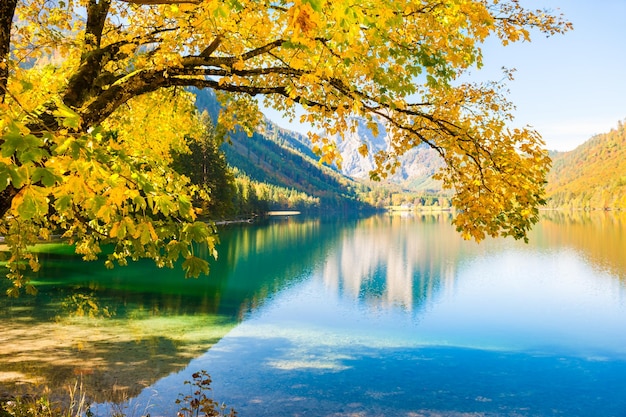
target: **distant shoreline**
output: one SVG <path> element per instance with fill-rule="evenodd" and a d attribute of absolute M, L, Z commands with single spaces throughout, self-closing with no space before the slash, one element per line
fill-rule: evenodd
<path fill-rule="evenodd" d="M 268 216 L 292 216 L 301 214 L 301 212 L 299 211 L 286 210 L 282 210 L 280 211 L 269 211 L 265 214 Z"/>
<path fill-rule="evenodd" d="M 278 211 L 269 211 L 260 215 L 256 215 L 252 217 L 248 218 L 241 219 L 227 220 L 213 221 L 212 223 L 217 226 L 221 226 L 235 224 L 251 224 L 256 222 L 257 220 L 269 217 L 280 217 L 278 216 L 286 217 L 300 215 L 301 213 L 300 211 L 290 210 L 282 210 Z"/>

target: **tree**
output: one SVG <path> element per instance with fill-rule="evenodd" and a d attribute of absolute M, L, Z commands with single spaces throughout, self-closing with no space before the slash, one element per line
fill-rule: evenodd
<path fill-rule="evenodd" d="M 155 258 L 158 264 L 170 264 L 182 254 L 188 274 L 195 275 L 209 268 L 189 250 L 191 241 L 214 243 L 210 227 L 197 222 L 185 181 L 151 153 L 148 159 L 139 154 L 133 140 L 120 141 L 116 132 L 129 129 L 124 118 L 147 93 L 165 107 L 174 87 L 214 88 L 223 104 L 218 125 L 227 130 L 238 125 L 251 134 L 260 118 L 255 96 L 261 95 L 265 104 L 294 117 L 297 104 L 304 108 L 302 119 L 330 137 L 356 127 L 355 116 L 365 118 L 373 131 L 381 119 L 393 138 L 391 152 L 376 154 L 377 167 L 371 178 L 381 178 L 396 168 L 398 156 L 422 142 L 434 148 L 447 163 L 438 176 L 455 193 L 452 202 L 459 210 L 454 222 L 468 239 L 500 235 L 522 238 L 537 219 L 537 207 L 543 203 L 543 181 L 550 162 L 537 132 L 527 129 L 508 130 L 511 106 L 503 96 L 500 83 L 478 85 L 459 82 L 470 68 L 481 65 L 481 41 L 496 35 L 504 44 L 529 39 L 532 28 L 549 35 L 566 31 L 572 25 L 550 12 L 525 10 L 517 0 L 336 0 L 277 0 L 273 2 L 250 0 L 5 0 L 0 7 L 0 149 L 0 213 L 3 233 L 12 251 L 10 277 L 22 286 L 23 259 L 36 263 L 26 246 L 57 229 L 73 239 L 88 259 L 94 257 L 103 241 L 118 245 L 109 262 L 145 256 Z M 337 160 L 336 145 L 321 135 L 311 134 L 323 163 Z M 146 130 L 148 147 L 161 143 L 150 132 Z M 155 108 L 146 120 L 153 120 L 161 109 Z M 177 132 L 182 126 L 167 125 Z"/>
<path fill-rule="evenodd" d="M 228 165 L 224 154 L 220 151 L 218 140 L 210 133 L 198 139 L 190 137 L 187 138 L 189 152 L 175 152 L 174 157 L 174 169 L 190 178 L 192 183 L 198 185 L 204 194 L 198 199 L 198 203 L 202 209 L 203 214 L 210 217 L 225 217 L 234 211 L 233 201 L 236 189 L 235 178 Z M 210 125 L 208 119 L 206 125 Z"/>

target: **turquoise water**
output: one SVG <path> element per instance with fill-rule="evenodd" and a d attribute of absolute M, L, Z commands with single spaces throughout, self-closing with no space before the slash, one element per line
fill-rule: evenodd
<path fill-rule="evenodd" d="M 246 416 L 626 416 L 626 222 L 623 216 L 603 214 L 590 216 L 549 214 L 533 232 L 530 245 L 507 240 L 491 240 L 478 244 L 461 240 L 450 225 L 448 215 L 385 216 L 339 221 L 292 219 L 251 227 L 224 230 L 219 258 L 208 279 L 183 280 L 179 271 L 152 270 L 147 263 L 111 272 L 69 261 L 68 254 L 49 255 L 39 281 L 43 297 L 29 311 L 54 311 L 58 294 L 79 290 L 110 308 L 111 317 L 76 318 L 70 309 L 46 322 L 79 332 L 81 322 L 98 329 L 104 335 L 96 341 L 85 340 L 96 375 L 115 374 L 119 381 L 153 369 L 143 386 L 130 386 L 125 401 L 115 400 L 130 415 L 175 415 L 178 408 L 175 402 L 193 373 L 204 369 L 212 376 L 214 397 Z M 97 415 L 108 415 L 112 406 L 101 393 L 91 410 Z M 15 305 L 1 309 L 12 326 L 24 309 Z M 128 335 L 130 327 L 138 334 L 119 346 L 109 340 Z M 128 359 L 121 348 L 138 345 Z"/>

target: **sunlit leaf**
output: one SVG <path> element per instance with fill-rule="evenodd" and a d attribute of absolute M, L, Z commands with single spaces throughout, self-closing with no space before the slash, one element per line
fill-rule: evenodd
<path fill-rule="evenodd" d="M 24 187 L 12 201 L 12 208 L 14 212 L 22 218 L 27 220 L 44 216 L 48 211 L 48 201 L 47 194 L 44 188 L 32 185 Z"/>
<path fill-rule="evenodd" d="M 192 277 L 195 278 L 199 277 L 202 274 L 209 274 L 209 265 L 207 261 L 200 258 L 194 256 L 190 256 L 184 261 L 182 265 L 185 272 L 185 277 L 188 278 Z"/>

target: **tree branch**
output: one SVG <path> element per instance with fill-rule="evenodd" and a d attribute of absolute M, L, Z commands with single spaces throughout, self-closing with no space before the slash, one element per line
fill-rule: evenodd
<path fill-rule="evenodd" d="M 181 4 L 200 4 L 203 0 L 118 0 L 120 1 L 132 4 L 141 5 L 160 5 Z"/>
<path fill-rule="evenodd" d="M 238 93 L 244 93 L 253 96 L 260 94 L 264 95 L 275 94 L 282 95 L 288 97 L 287 89 L 283 86 L 268 87 L 250 86 L 230 84 L 221 84 L 217 81 L 209 79 L 194 79 L 175 77 L 170 77 L 169 80 L 168 86 L 192 86 L 198 88 L 211 88 L 217 90 Z"/>
<path fill-rule="evenodd" d="M 200 53 L 200 56 L 209 58 L 213 52 L 218 48 L 222 40 L 222 35 L 217 35 L 215 39 L 211 42 L 211 44 Z"/>
<path fill-rule="evenodd" d="M 124 81 L 119 81 L 110 86 L 99 94 L 95 100 L 88 105 L 86 109 L 81 112 L 83 124 L 83 128 L 94 126 L 99 124 L 112 114 L 117 108 L 131 99 L 136 96 L 157 90 L 159 88 L 168 86 L 167 70 L 144 70 L 130 76 Z"/>
<path fill-rule="evenodd" d="M 119 44 L 113 44 L 103 48 L 97 49 L 84 55 L 80 66 L 72 76 L 69 81 L 63 96 L 63 102 L 70 107 L 78 108 L 82 106 L 89 96 L 100 89 L 95 81 L 101 74 L 103 66 L 117 54 L 121 45 Z"/>
<path fill-rule="evenodd" d="M 98 48 L 100 47 L 103 31 L 110 5 L 110 0 L 101 0 L 97 3 L 96 0 L 90 0 L 87 10 L 87 20 L 85 28 L 85 42 L 87 47 Z"/>
<path fill-rule="evenodd" d="M 81 63 L 79 69 L 74 73 L 69 82 L 63 97 L 64 103 L 72 107 L 80 107 L 86 99 L 96 87 L 94 81 L 100 74 L 103 67 L 106 62 L 106 53 L 117 53 L 111 50 L 115 47 L 111 45 L 104 49 L 100 48 L 101 44 L 102 34 L 109 10 L 111 0 L 90 0 L 87 9 L 87 19 L 85 27 L 85 46 L 84 51 L 81 57 Z"/>
<path fill-rule="evenodd" d="M 213 66 L 218 67 L 227 66 L 231 66 L 236 62 L 241 60 L 245 61 L 272 51 L 272 50 L 281 46 L 286 42 L 282 39 L 278 39 L 265 45 L 247 52 L 238 56 L 218 57 L 210 57 L 210 53 L 204 53 L 219 39 L 219 35 L 200 55 L 191 55 L 187 56 L 182 59 L 182 65 L 187 67 L 200 66 Z M 218 44 L 214 46 L 217 48 Z"/>

